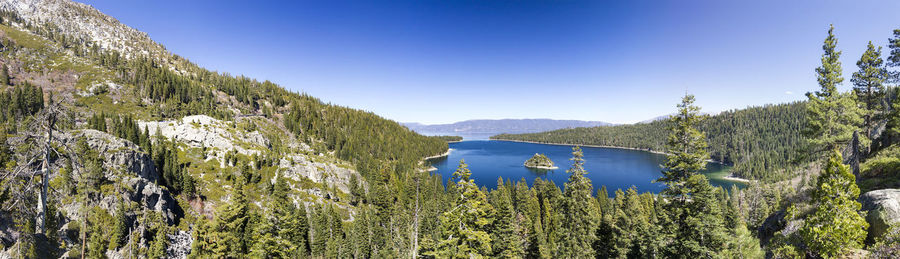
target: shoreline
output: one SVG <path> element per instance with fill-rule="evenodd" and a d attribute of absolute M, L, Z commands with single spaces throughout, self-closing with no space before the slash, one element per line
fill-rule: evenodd
<path fill-rule="evenodd" d="M 422 161 L 431 159 L 438 158 L 442 157 L 449 156 L 450 152 L 455 149 L 449 148 L 448 147 L 447 151 L 441 154 L 436 155 L 432 156 L 429 156 L 422 159 Z"/>
<path fill-rule="evenodd" d="M 549 167 L 545 166 L 531 166 L 525 165 L 525 167 L 530 168 L 536 169 L 551 170 L 555 170 L 560 168 L 556 166 Z"/>
<path fill-rule="evenodd" d="M 655 150 L 634 148 L 614 146 L 596 145 L 583 145 L 577 144 L 555 143 L 544 142 L 528 141 L 518 140 L 496 139 L 488 139 L 494 141 L 499 141 L 514 142 L 523 143 L 540 144 L 562 146 L 579 146 L 584 147 L 607 148 L 622 149 L 631 150 L 648 152 L 658 154 L 666 155 L 667 153 Z"/>
<path fill-rule="evenodd" d="M 447 151 L 441 154 L 426 157 L 422 159 L 417 163 L 420 167 L 418 170 L 421 172 L 431 172 L 439 170 L 436 167 L 432 166 L 428 165 L 430 166 L 426 168 L 421 166 L 425 165 L 425 161 L 436 158 L 444 157 L 449 156 L 450 152 L 455 149 L 449 148 L 448 147 Z"/>
<path fill-rule="evenodd" d="M 736 182 L 742 182 L 740 183 L 748 184 L 752 182 L 752 180 L 742 178 L 738 177 L 731 173 L 727 174 L 729 175 L 723 176 L 721 178 L 722 180 Z"/>
<path fill-rule="evenodd" d="M 606 148 L 621 149 L 647 152 L 655 154 L 665 155 L 669 155 L 668 153 L 660 151 L 649 149 L 645 149 L 625 147 L 616 146 L 594 145 L 568 144 L 564 143 L 553 143 L 530 141 L 515 140 L 497 139 L 489 139 L 492 141 L 497 141 L 516 142 L 521 143 L 540 144 L 562 146 L 579 146 L 583 147 Z M 728 165 L 722 162 L 710 159 L 708 159 L 707 162 L 718 163 L 716 164 Z"/>
<path fill-rule="evenodd" d="M 489 139 L 492 141 L 502 141 L 523 143 L 538 144 L 552 145 L 561 146 L 578 146 L 600 148 L 608 148 L 630 150 L 640 151 L 664 155 L 668 155 L 667 153 L 660 151 L 644 149 L 624 147 L 615 146 L 593 145 L 580 145 L 561 143 L 548 143 L 532 141 L 511 140 L 501 139 Z M 753 180 L 738 177 L 733 174 L 729 172 L 726 176 L 716 177 L 721 180 L 735 182 L 739 182 L 745 184 L 749 184 Z M 719 164 L 726 165 L 726 164 L 719 161 L 711 160 L 711 159 L 706 161 Z"/>

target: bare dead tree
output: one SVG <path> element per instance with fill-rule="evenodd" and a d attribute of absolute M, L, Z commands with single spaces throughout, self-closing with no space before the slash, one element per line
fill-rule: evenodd
<path fill-rule="evenodd" d="M 420 215 L 420 187 L 419 189 L 420 181 L 420 174 L 416 173 L 414 177 L 416 186 L 416 197 L 412 230 L 411 237 L 411 246 L 412 253 L 411 258 L 418 258 L 419 241 L 418 238 L 420 227 L 419 217 Z"/>
<path fill-rule="evenodd" d="M 46 138 L 44 145 L 42 168 L 39 174 L 41 177 L 41 190 L 38 197 L 38 202 L 36 226 L 36 233 L 44 234 L 46 230 L 46 218 L 49 178 L 51 174 L 51 150 L 53 150 L 51 145 L 53 138 L 53 132 L 55 128 L 59 110 L 59 106 L 52 103 L 52 94 L 50 100 L 50 104 L 46 108 L 41 119 L 45 123 Z"/>
<path fill-rule="evenodd" d="M 63 106 L 54 101 L 51 93 L 48 99 L 47 105 L 30 120 L 24 120 L 24 127 L 11 142 L 16 146 L 26 148 L 19 148 L 15 159 L 25 163 L 19 163 L 10 170 L 2 170 L 2 176 L 8 188 L 16 189 L 12 194 L 12 200 L 1 209 L 8 210 L 16 209 L 32 216 L 27 201 L 32 200 L 34 193 L 37 193 L 37 205 L 34 212 L 36 217 L 35 233 L 40 234 L 46 233 L 48 192 L 50 191 L 49 179 L 52 174 L 52 157 L 70 157 L 60 153 L 53 147 L 53 143 L 63 143 L 53 131 L 59 131 L 57 124 L 61 114 L 65 118 Z M 39 185 L 40 190 L 33 190 Z M 63 149 L 67 149 L 64 145 L 60 145 Z M 35 185 L 36 180 L 40 181 Z"/>

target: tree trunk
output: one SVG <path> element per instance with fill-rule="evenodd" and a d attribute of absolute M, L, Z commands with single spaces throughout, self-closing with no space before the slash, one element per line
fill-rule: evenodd
<path fill-rule="evenodd" d="M 414 215 L 412 236 L 411 240 L 412 244 L 412 259 L 418 258 L 418 245 L 419 223 L 419 200 L 420 196 L 419 185 L 419 179 L 420 178 L 416 177 L 416 199 Z"/>
<path fill-rule="evenodd" d="M 48 130 L 44 153 L 44 160 L 42 164 L 41 179 L 41 190 L 38 197 L 38 202 L 36 226 L 36 232 L 40 234 L 44 234 L 46 230 L 46 221 L 47 217 L 46 213 L 47 209 L 47 196 L 49 177 L 51 173 L 50 166 L 50 152 L 52 136 L 53 121 L 52 118 L 48 125 Z"/>
<path fill-rule="evenodd" d="M 852 142 L 851 152 L 852 152 L 850 160 L 850 165 L 857 182 L 858 183 L 860 175 L 859 160 L 860 153 L 859 148 L 859 136 L 858 132 L 854 132 Z"/>

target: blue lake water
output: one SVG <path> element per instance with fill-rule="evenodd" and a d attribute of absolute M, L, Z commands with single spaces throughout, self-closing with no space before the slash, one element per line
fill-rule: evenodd
<path fill-rule="evenodd" d="M 446 181 L 456 169 L 461 159 L 465 159 L 476 183 L 480 186 L 486 186 L 490 189 L 496 188 L 498 176 L 515 182 L 524 177 L 530 186 L 536 177 L 553 181 L 562 189 L 569 176 L 565 171 L 571 167 L 572 147 L 568 146 L 485 140 L 469 140 L 448 144 L 452 150 L 448 156 L 428 161 Z M 588 177 L 596 190 L 605 184 L 611 196 L 616 189 L 626 189 L 634 185 L 641 192 L 659 192 L 664 188 L 664 184 L 652 182 L 662 176 L 660 165 L 665 162 L 665 156 L 644 151 L 609 148 L 582 147 Z M 725 187 L 727 191 L 733 184 L 743 188 L 742 184 L 720 179 L 722 175 L 726 175 L 730 167 L 715 163 L 708 163 L 705 172 L 713 185 Z M 523 163 L 536 153 L 544 153 L 560 168 L 555 170 L 540 170 L 524 167 Z"/>

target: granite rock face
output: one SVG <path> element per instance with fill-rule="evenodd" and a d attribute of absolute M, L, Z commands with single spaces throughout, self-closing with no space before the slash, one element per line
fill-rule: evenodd
<path fill-rule="evenodd" d="M 900 222 L 900 189 L 883 189 L 868 192 L 860 196 L 859 201 L 861 202 L 863 211 L 868 211 L 866 219 L 870 226 L 868 240 L 874 240 L 874 238 L 883 236 L 888 230 L 891 224 L 895 224 Z"/>
<path fill-rule="evenodd" d="M 66 146 L 74 148 L 79 140 L 83 138 L 88 146 L 99 153 L 104 162 L 104 168 L 112 170 L 105 170 L 107 177 L 114 177 L 116 172 L 124 172 L 132 174 L 151 182 L 156 182 L 158 179 L 157 170 L 149 154 L 145 153 L 140 147 L 130 141 L 119 138 L 104 132 L 91 129 L 73 131 L 62 137 Z"/>
<path fill-rule="evenodd" d="M 365 185 L 361 176 L 353 169 L 333 163 L 311 161 L 307 156 L 293 154 L 279 161 L 279 167 L 284 168 L 283 176 L 291 179 L 295 181 L 299 181 L 303 178 L 307 178 L 313 182 L 320 183 L 335 187 L 344 192 L 349 192 L 349 186 L 351 175 L 357 175 L 361 185 Z"/>
<path fill-rule="evenodd" d="M 242 132 L 234 128 L 233 122 L 222 121 L 205 115 L 193 115 L 191 116 L 186 116 L 179 120 L 142 122 L 138 123 L 140 128 L 146 128 L 151 136 L 158 134 L 174 141 L 185 144 L 190 147 L 199 148 L 205 148 L 220 152 L 215 152 L 216 157 L 222 161 L 225 153 L 232 150 L 245 155 L 260 154 L 259 149 L 266 149 L 269 145 L 269 141 L 258 131 L 246 132 Z"/>
<path fill-rule="evenodd" d="M 64 145 L 74 148 L 82 138 L 91 150 L 97 150 L 103 161 L 104 177 L 113 183 L 121 197 L 136 202 L 146 208 L 162 214 L 164 219 L 169 223 L 174 223 L 183 213 L 170 192 L 164 187 L 156 184 L 159 178 L 156 169 L 150 155 L 141 150 L 139 146 L 131 142 L 100 131 L 87 129 L 68 132 L 59 137 Z M 113 212 L 122 201 L 115 195 L 101 195 L 98 206 Z M 70 211 L 69 215 L 77 217 L 77 211 Z"/>

